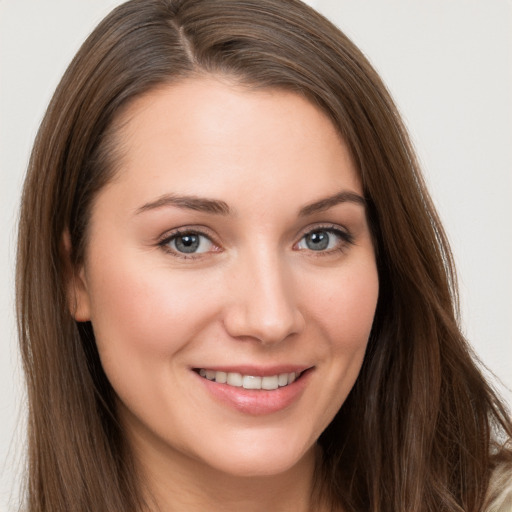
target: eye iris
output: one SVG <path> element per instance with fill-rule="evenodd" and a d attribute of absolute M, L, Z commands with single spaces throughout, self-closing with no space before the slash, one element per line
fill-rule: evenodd
<path fill-rule="evenodd" d="M 317 251 L 326 249 L 329 244 L 329 234 L 325 231 L 316 231 L 306 235 L 306 243 L 307 247 L 311 250 Z"/>
<path fill-rule="evenodd" d="M 179 235 L 175 240 L 175 245 L 177 250 L 184 253 L 191 253 L 195 252 L 198 248 L 200 243 L 200 239 L 198 235 L 192 234 Z"/>

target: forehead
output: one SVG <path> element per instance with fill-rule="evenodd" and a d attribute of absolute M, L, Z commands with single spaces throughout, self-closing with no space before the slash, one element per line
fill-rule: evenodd
<path fill-rule="evenodd" d="M 119 128 L 116 137 L 120 145 L 119 174 L 115 182 L 131 186 L 140 195 L 153 196 L 158 193 L 174 192 L 210 196 L 219 194 L 238 197 L 241 189 L 249 190 L 253 196 L 277 191 L 284 196 L 292 192 L 298 194 L 297 200 L 308 202 L 317 190 L 319 195 L 333 192 L 334 188 L 348 188 L 360 193 L 360 180 L 347 147 L 330 120 L 321 110 L 299 94 L 279 89 L 251 89 L 233 82 L 215 77 L 185 79 L 178 83 L 161 86 L 138 98 L 125 110 L 116 123 Z"/>

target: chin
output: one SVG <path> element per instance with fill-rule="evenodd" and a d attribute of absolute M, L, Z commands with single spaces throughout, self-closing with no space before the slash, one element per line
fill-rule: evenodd
<path fill-rule="evenodd" d="M 232 476 L 245 477 L 268 477 L 286 473 L 299 464 L 309 456 L 314 456 L 314 444 L 305 445 L 291 442 L 282 438 L 276 438 L 268 442 L 258 442 L 254 440 L 250 442 L 242 442 L 238 450 L 235 442 L 228 448 L 224 447 L 217 451 L 217 455 L 209 456 L 207 462 L 211 467 Z"/>

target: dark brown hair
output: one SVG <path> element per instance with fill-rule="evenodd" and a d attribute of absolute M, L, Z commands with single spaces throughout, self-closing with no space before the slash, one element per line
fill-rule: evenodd
<path fill-rule="evenodd" d="M 72 266 L 81 265 L 87 240 L 88 219 L 95 194 L 116 174 L 116 122 L 122 110 L 135 98 L 160 85 L 196 75 L 226 75 L 252 88 L 284 88 L 305 96 L 327 114 L 349 146 L 361 175 L 377 257 L 381 293 L 363 368 L 345 404 L 319 440 L 325 452 L 321 476 L 334 506 L 343 506 L 347 512 L 450 511 L 478 512 L 482 507 L 494 456 L 510 460 L 510 453 L 502 446 L 512 433 L 504 407 L 483 378 L 458 327 L 455 277 L 448 243 L 422 179 L 409 139 L 387 90 L 362 53 L 332 24 L 298 0 L 133 0 L 115 9 L 92 33 L 69 66 L 51 102 L 36 139 L 23 192 L 17 264 L 17 298 L 19 334 L 27 382 L 29 403 L 28 512 L 141 511 L 140 489 L 129 450 L 117 422 L 114 394 L 100 364 L 90 324 L 77 324 L 70 313 L 65 283 L 67 270 L 62 251 L 63 233 L 70 232 Z"/>

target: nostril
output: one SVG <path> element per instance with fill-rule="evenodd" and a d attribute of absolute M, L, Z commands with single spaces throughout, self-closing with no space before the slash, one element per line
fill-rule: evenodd
<path fill-rule="evenodd" d="M 260 314 L 238 311 L 226 316 L 224 324 L 227 331 L 232 337 L 242 340 L 256 340 L 265 345 L 270 345 L 282 342 L 290 337 L 300 333 L 303 330 L 304 322 L 301 315 L 297 314 L 287 318 L 283 315 L 276 318 L 269 319 Z"/>
<path fill-rule="evenodd" d="M 241 258 L 238 262 L 237 276 L 233 276 L 230 285 L 231 300 L 225 307 L 223 320 L 227 332 L 233 337 L 243 340 L 256 340 L 264 344 L 275 344 L 287 339 L 292 335 L 302 332 L 305 324 L 304 318 L 297 306 L 294 283 L 289 269 L 278 258 L 275 251 L 265 251 L 263 255 L 257 247 L 247 258 Z"/>

